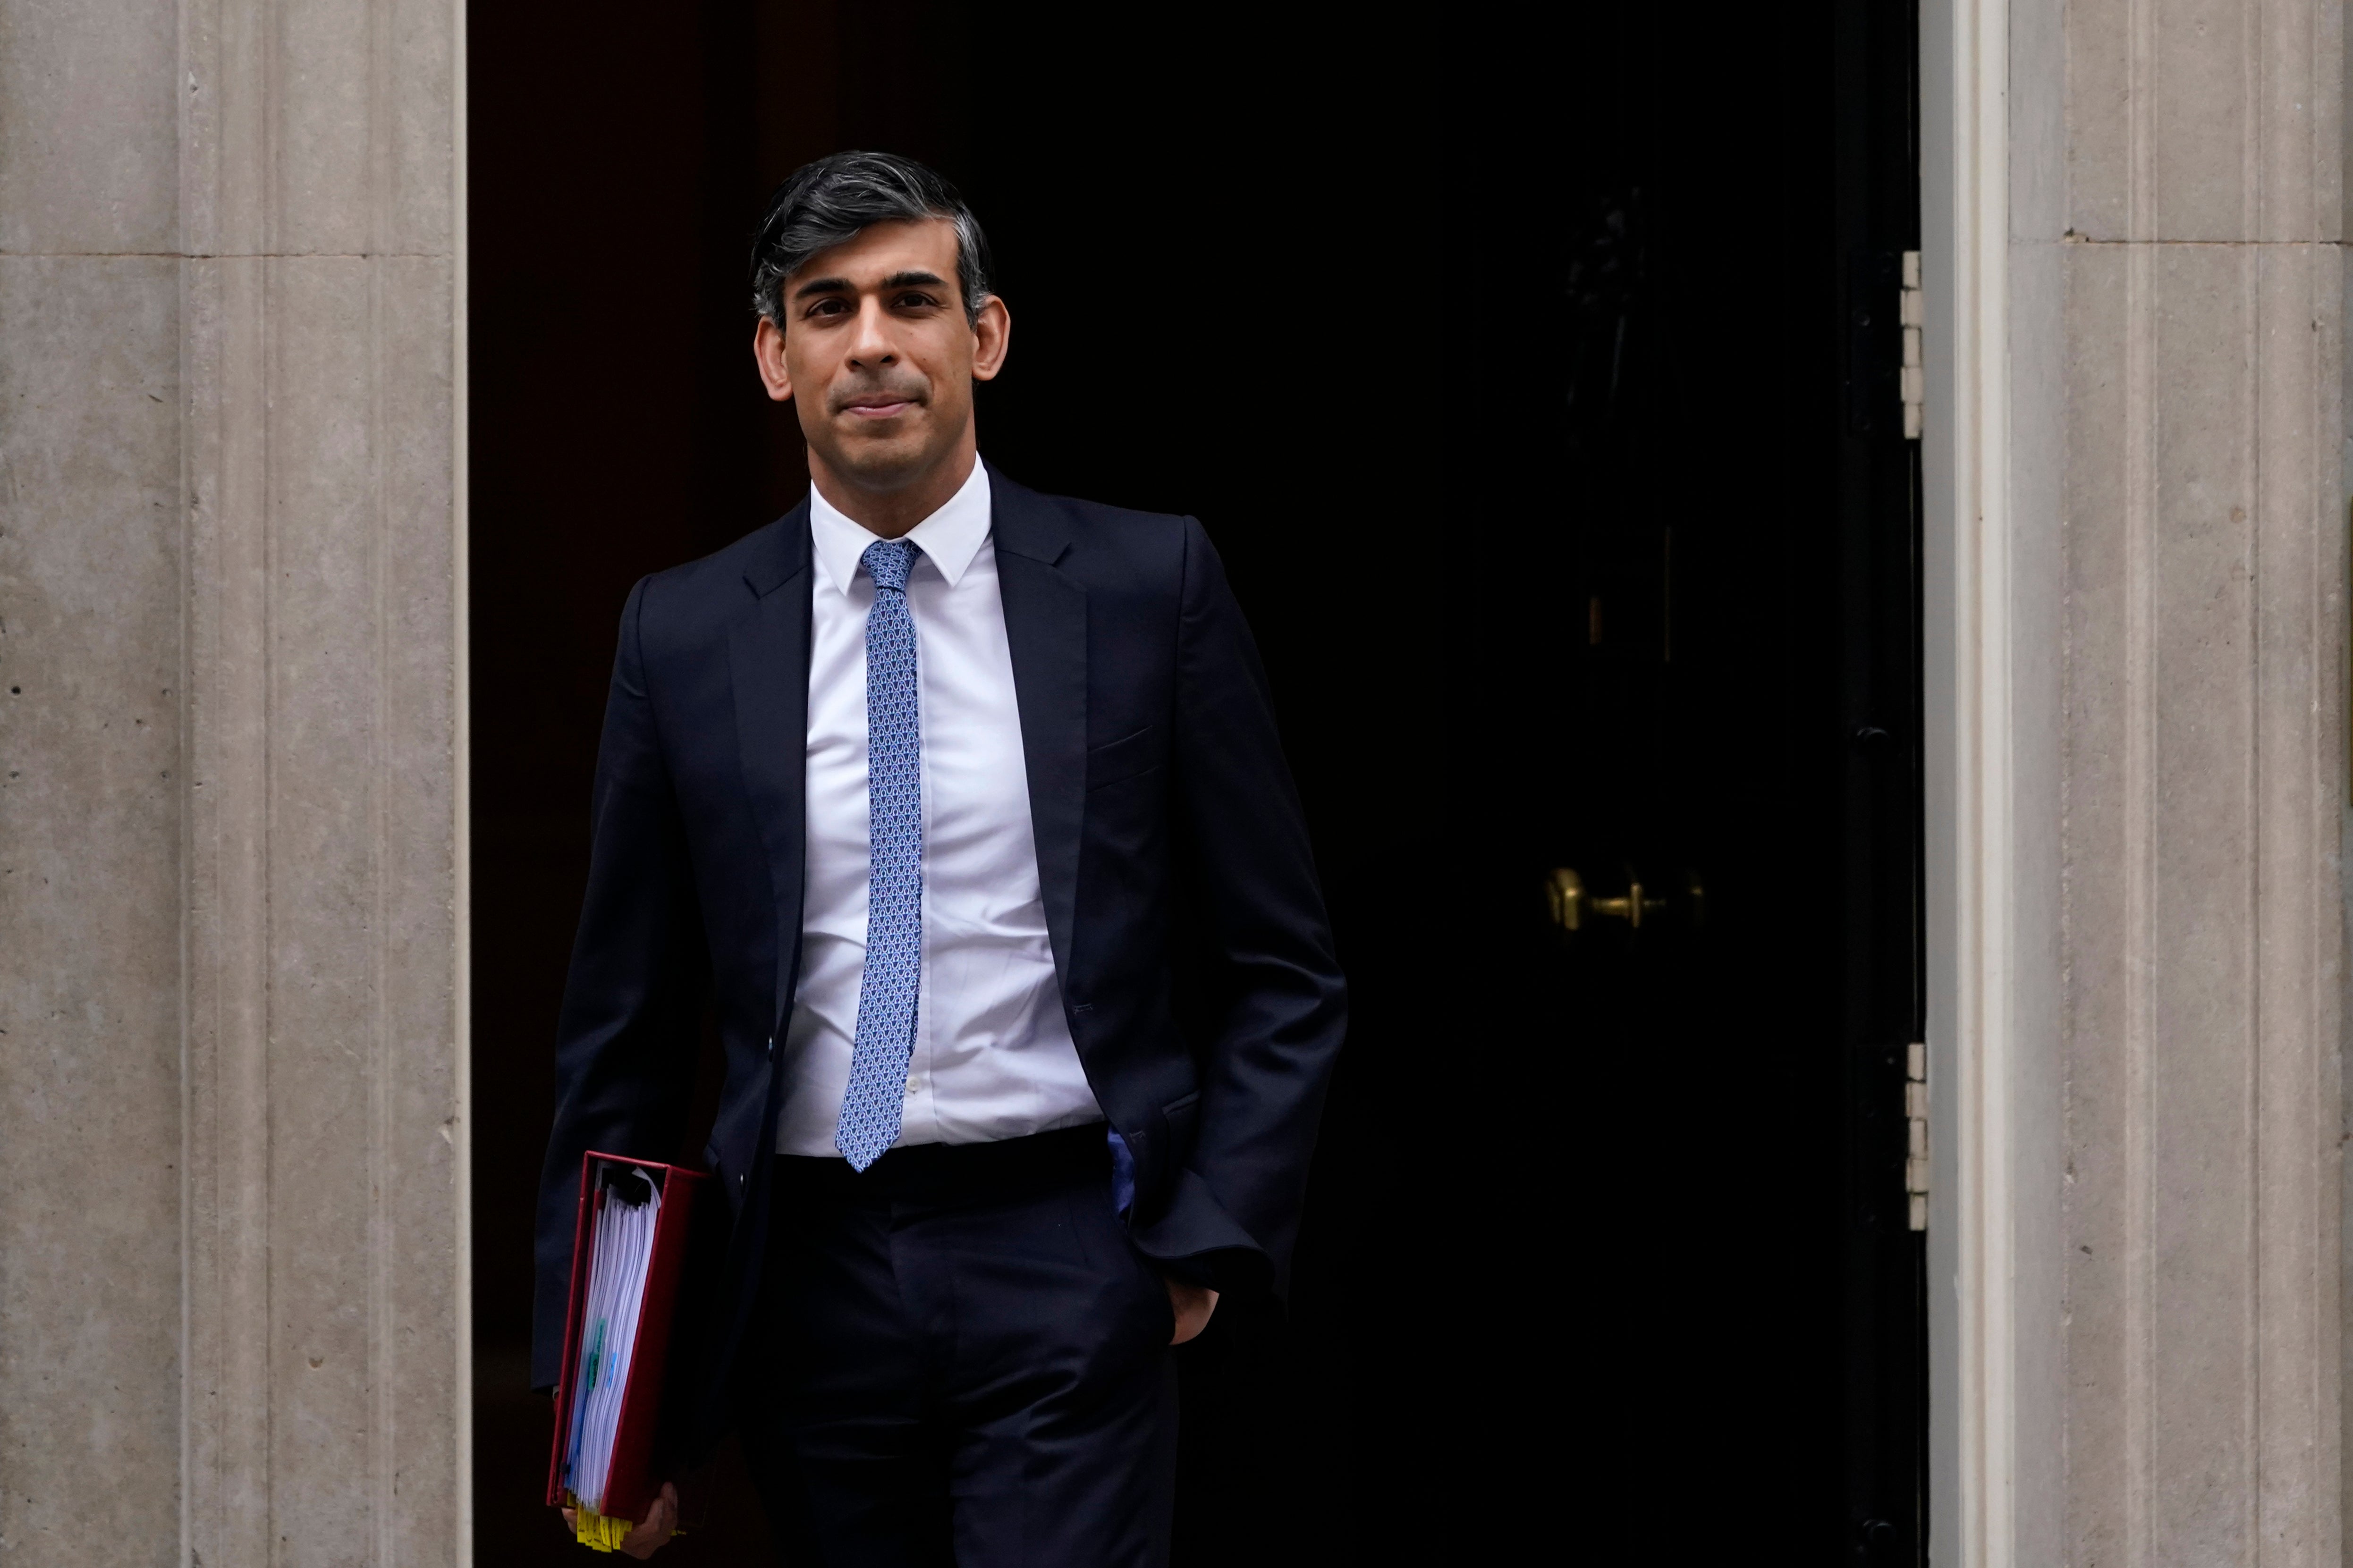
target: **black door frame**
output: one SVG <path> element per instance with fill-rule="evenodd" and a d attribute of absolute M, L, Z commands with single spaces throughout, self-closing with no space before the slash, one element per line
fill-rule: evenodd
<path fill-rule="evenodd" d="M 1849 334 L 1844 426 L 1839 458 L 1842 702 L 1851 744 L 1844 781 L 1845 858 L 1841 868 L 1847 1009 L 1841 1030 L 1847 1105 L 1845 1247 L 1847 1508 L 1853 1562 L 1874 1564 L 1927 1561 L 1927 1272 L 1922 1173 L 1910 1163 L 1925 1134 L 1924 1085 L 1926 992 L 1922 578 L 1923 521 L 1919 387 L 1905 385 L 1905 366 L 1918 364 L 1921 225 L 1919 30 L 1917 1 L 1839 0 L 1837 17 L 1837 237 L 1845 265 L 1840 307 Z"/>

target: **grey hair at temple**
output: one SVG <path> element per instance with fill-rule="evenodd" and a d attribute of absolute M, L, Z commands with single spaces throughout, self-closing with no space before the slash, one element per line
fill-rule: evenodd
<path fill-rule="evenodd" d="M 782 328 L 784 284 L 815 255 L 849 240 L 871 224 L 942 217 L 953 225 L 957 243 L 957 280 L 968 317 L 975 317 L 990 294 L 988 247 L 977 220 L 953 185 L 937 173 L 912 160 L 888 153 L 853 151 L 832 154 L 796 169 L 773 194 L 754 236 L 749 263 L 754 311 Z"/>

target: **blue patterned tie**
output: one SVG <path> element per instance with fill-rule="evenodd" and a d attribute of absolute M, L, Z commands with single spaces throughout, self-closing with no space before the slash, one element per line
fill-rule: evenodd
<path fill-rule="evenodd" d="M 922 943 L 922 814 L 916 644 L 905 588 L 917 550 L 912 542 L 899 539 L 871 543 L 860 557 L 877 589 L 866 628 L 870 882 L 868 932 L 851 1068 L 837 1125 L 836 1146 L 855 1170 L 863 1171 L 897 1140 L 916 1021 Z"/>

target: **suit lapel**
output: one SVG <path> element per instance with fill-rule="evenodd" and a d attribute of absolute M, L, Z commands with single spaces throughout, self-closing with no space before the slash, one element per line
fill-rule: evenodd
<path fill-rule="evenodd" d="M 1088 708 L 1087 595 L 1082 584 L 1056 566 L 1071 546 L 1067 525 L 1050 501 L 1008 480 L 992 468 L 989 472 L 992 504 L 992 531 L 1017 695 L 1038 862 L 1050 940 L 1059 973 L 1066 977 L 1071 954 L 1083 812 Z"/>
<path fill-rule="evenodd" d="M 810 542 L 807 500 L 777 521 L 775 548 L 756 556 L 744 575 L 754 602 L 730 626 L 730 658 L 741 771 L 754 820 L 757 824 L 770 868 L 776 924 L 776 1030 L 782 1032 L 797 972 L 805 882 L 806 835 L 805 796 L 811 604 L 809 588 Z"/>

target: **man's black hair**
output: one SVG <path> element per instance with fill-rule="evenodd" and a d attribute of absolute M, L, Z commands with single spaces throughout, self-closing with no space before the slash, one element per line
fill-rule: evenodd
<path fill-rule="evenodd" d="M 957 242 L 957 280 L 968 317 L 975 317 L 990 292 L 988 248 L 978 221 L 952 184 L 936 172 L 910 159 L 881 153 L 853 151 L 834 153 L 797 168 L 774 192 L 754 234 L 749 262 L 754 310 L 782 328 L 785 282 L 818 252 L 845 242 L 875 223 L 944 218 L 952 224 Z"/>

